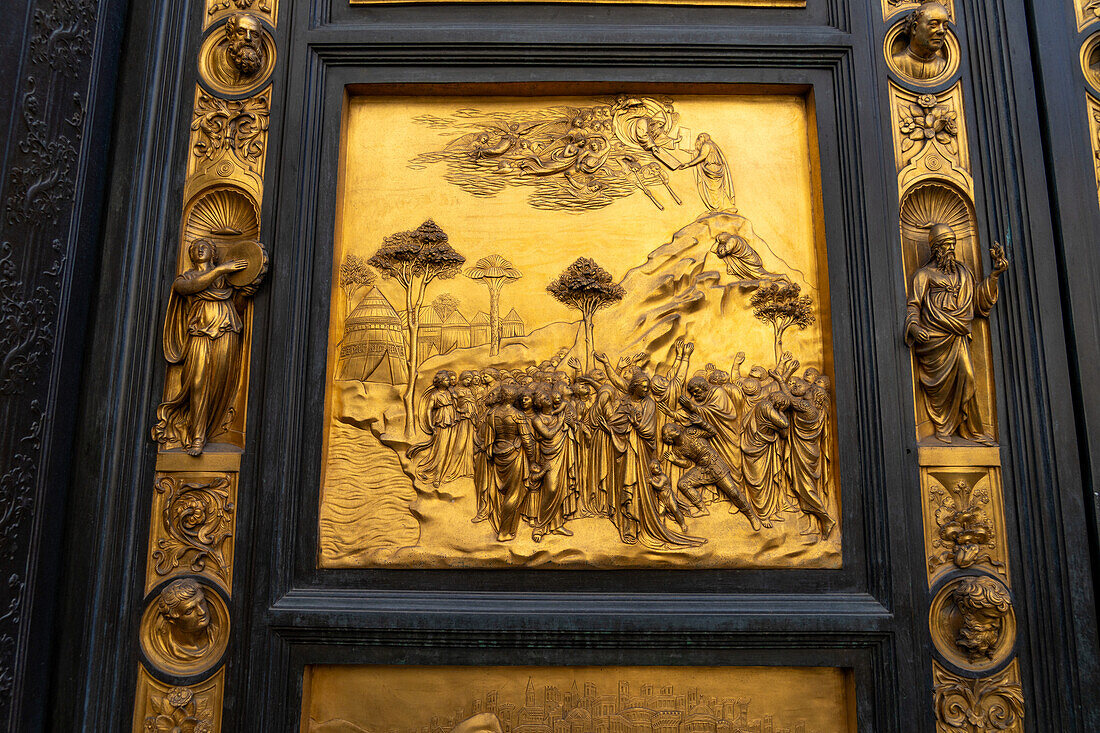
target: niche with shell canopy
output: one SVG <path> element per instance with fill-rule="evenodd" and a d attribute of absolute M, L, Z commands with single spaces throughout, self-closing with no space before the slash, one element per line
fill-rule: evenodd
<path fill-rule="evenodd" d="M 979 282 L 987 273 L 981 255 L 974 212 L 968 197 L 952 184 L 943 181 L 926 179 L 910 187 L 902 196 L 900 211 L 900 230 L 907 297 L 911 293 L 913 277 L 917 270 L 926 265 L 932 257 L 927 238 L 929 231 L 935 224 L 946 224 L 954 231 L 956 238 L 955 257 L 967 266 Z M 992 360 L 988 321 L 983 318 L 976 318 L 973 323 L 973 340 L 971 344 L 971 356 L 976 378 L 978 399 L 985 428 L 995 435 L 996 429 Z M 932 426 L 923 403 L 923 395 L 914 381 L 914 390 L 917 408 L 918 440 L 935 442 Z"/>
<path fill-rule="evenodd" d="M 218 250 L 219 260 L 229 246 L 242 240 L 257 240 L 259 235 L 259 210 L 253 199 L 238 188 L 231 186 L 223 186 L 204 190 L 195 197 L 185 210 L 179 265 L 179 273 L 191 267 L 186 250 L 195 240 L 205 238 L 213 241 Z"/>
<path fill-rule="evenodd" d="M 218 186 L 205 189 L 191 199 L 184 209 L 177 273 L 182 273 L 192 266 L 188 252 L 190 245 L 199 238 L 213 241 L 217 251 L 216 261 L 223 261 L 228 250 L 241 244 L 256 241 L 259 237 L 259 209 L 254 199 L 240 188 L 233 186 Z M 247 402 L 247 390 L 238 388 L 235 401 L 221 428 L 212 434 L 206 449 L 207 453 L 225 450 L 228 445 L 240 450 L 244 444 L 245 419 Z M 244 326 L 242 354 L 250 354 L 251 328 L 251 309 L 247 299 L 239 302 Z M 165 400 L 179 389 L 181 371 L 179 365 L 171 365 L 168 370 L 165 383 Z M 248 385 L 249 362 L 246 357 L 241 365 L 240 385 Z M 261 269 L 266 270 L 266 255 Z"/>

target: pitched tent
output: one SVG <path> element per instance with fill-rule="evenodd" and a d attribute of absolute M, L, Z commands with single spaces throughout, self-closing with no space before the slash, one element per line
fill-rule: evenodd
<path fill-rule="evenodd" d="M 392 306 L 378 289 L 372 287 L 345 321 L 344 336 L 340 343 L 336 375 L 336 379 L 383 383 L 394 385 L 405 383 L 405 352 L 401 321 Z"/>
<path fill-rule="evenodd" d="M 491 322 L 488 314 L 484 312 L 478 312 L 470 322 L 471 330 L 471 346 L 478 346 L 489 343 L 491 334 Z"/>
<path fill-rule="evenodd" d="M 430 306 L 422 306 L 419 311 L 418 348 L 419 362 L 423 362 L 428 358 L 437 354 L 441 353 L 442 329 L 442 322 L 436 310 Z M 407 312 L 403 310 L 399 315 L 401 323 L 403 328 L 407 327 Z"/>
<path fill-rule="evenodd" d="M 472 336 L 471 325 L 459 310 L 455 310 L 448 317 L 441 329 L 441 353 L 446 353 L 457 348 L 469 348 L 472 344 Z"/>
<path fill-rule="evenodd" d="M 521 337 L 525 336 L 525 325 L 523 320 L 513 307 L 502 321 L 502 337 L 506 338 L 513 337 Z"/>

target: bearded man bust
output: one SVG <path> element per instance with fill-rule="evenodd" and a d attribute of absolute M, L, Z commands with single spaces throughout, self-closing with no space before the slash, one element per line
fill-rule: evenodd
<path fill-rule="evenodd" d="M 251 77 L 258 73 L 265 63 L 265 52 L 262 44 L 263 28 L 258 19 L 247 13 L 233 13 L 225 24 L 225 46 L 226 62 L 243 78 Z"/>
<path fill-rule="evenodd" d="M 994 268 L 989 277 L 980 283 L 967 265 L 955 258 L 956 234 L 947 224 L 935 224 L 929 231 L 930 261 L 914 274 L 905 323 L 905 338 L 915 357 L 917 375 L 927 412 L 933 426 L 935 437 L 944 442 L 950 442 L 954 436 L 984 444 L 992 444 L 993 440 L 984 427 L 977 398 L 975 375 L 971 355 L 973 322 L 976 317 L 987 317 L 998 299 L 998 277 L 1009 267 L 1003 248 L 996 243 L 989 249 Z"/>

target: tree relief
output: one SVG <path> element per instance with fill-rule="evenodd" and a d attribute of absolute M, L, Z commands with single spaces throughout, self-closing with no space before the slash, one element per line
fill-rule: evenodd
<path fill-rule="evenodd" d="M 825 258 L 815 213 L 808 103 L 803 97 L 619 97 L 538 100 L 353 98 L 348 121 L 341 237 L 336 246 L 321 522 L 321 564 L 443 567 L 839 566 L 841 533 Z M 378 123 L 391 126 L 399 146 L 369 146 L 365 133 Z M 762 170 L 774 178 L 780 198 L 750 184 Z M 384 197 L 372 171 L 389 170 Z"/>

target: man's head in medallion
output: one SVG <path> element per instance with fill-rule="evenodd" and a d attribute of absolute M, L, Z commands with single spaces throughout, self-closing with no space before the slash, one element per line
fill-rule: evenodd
<path fill-rule="evenodd" d="M 225 26 L 226 54 L 229 64 L 241 74 L 246 77 L 256 74 L 264 64 L 265 56 L 262 41 L 263 29 L 258 19 L 247 13 L 234 13 L 229 17 Z"/>
<path fill-rule="evenodd" d="M 184 635 L 193 636 L 205 630 L 210 624 L 210 615 L 203 589 L 192 579 L 181 579 L 172 582 L 162 591 L 158 599 L 158 609 L 161 615 L 173 629 Z"/>
<path fill-rule="evenodd" d="M 946 40 L 950 16 L 945 6 L 938 2 L 926 2 L 913 12 L 906 21 L 905 32 L 909 39 L 909 49 L 913 54 L 922 59 L 929 59 L 938 54 L 943 50 Z"/>

